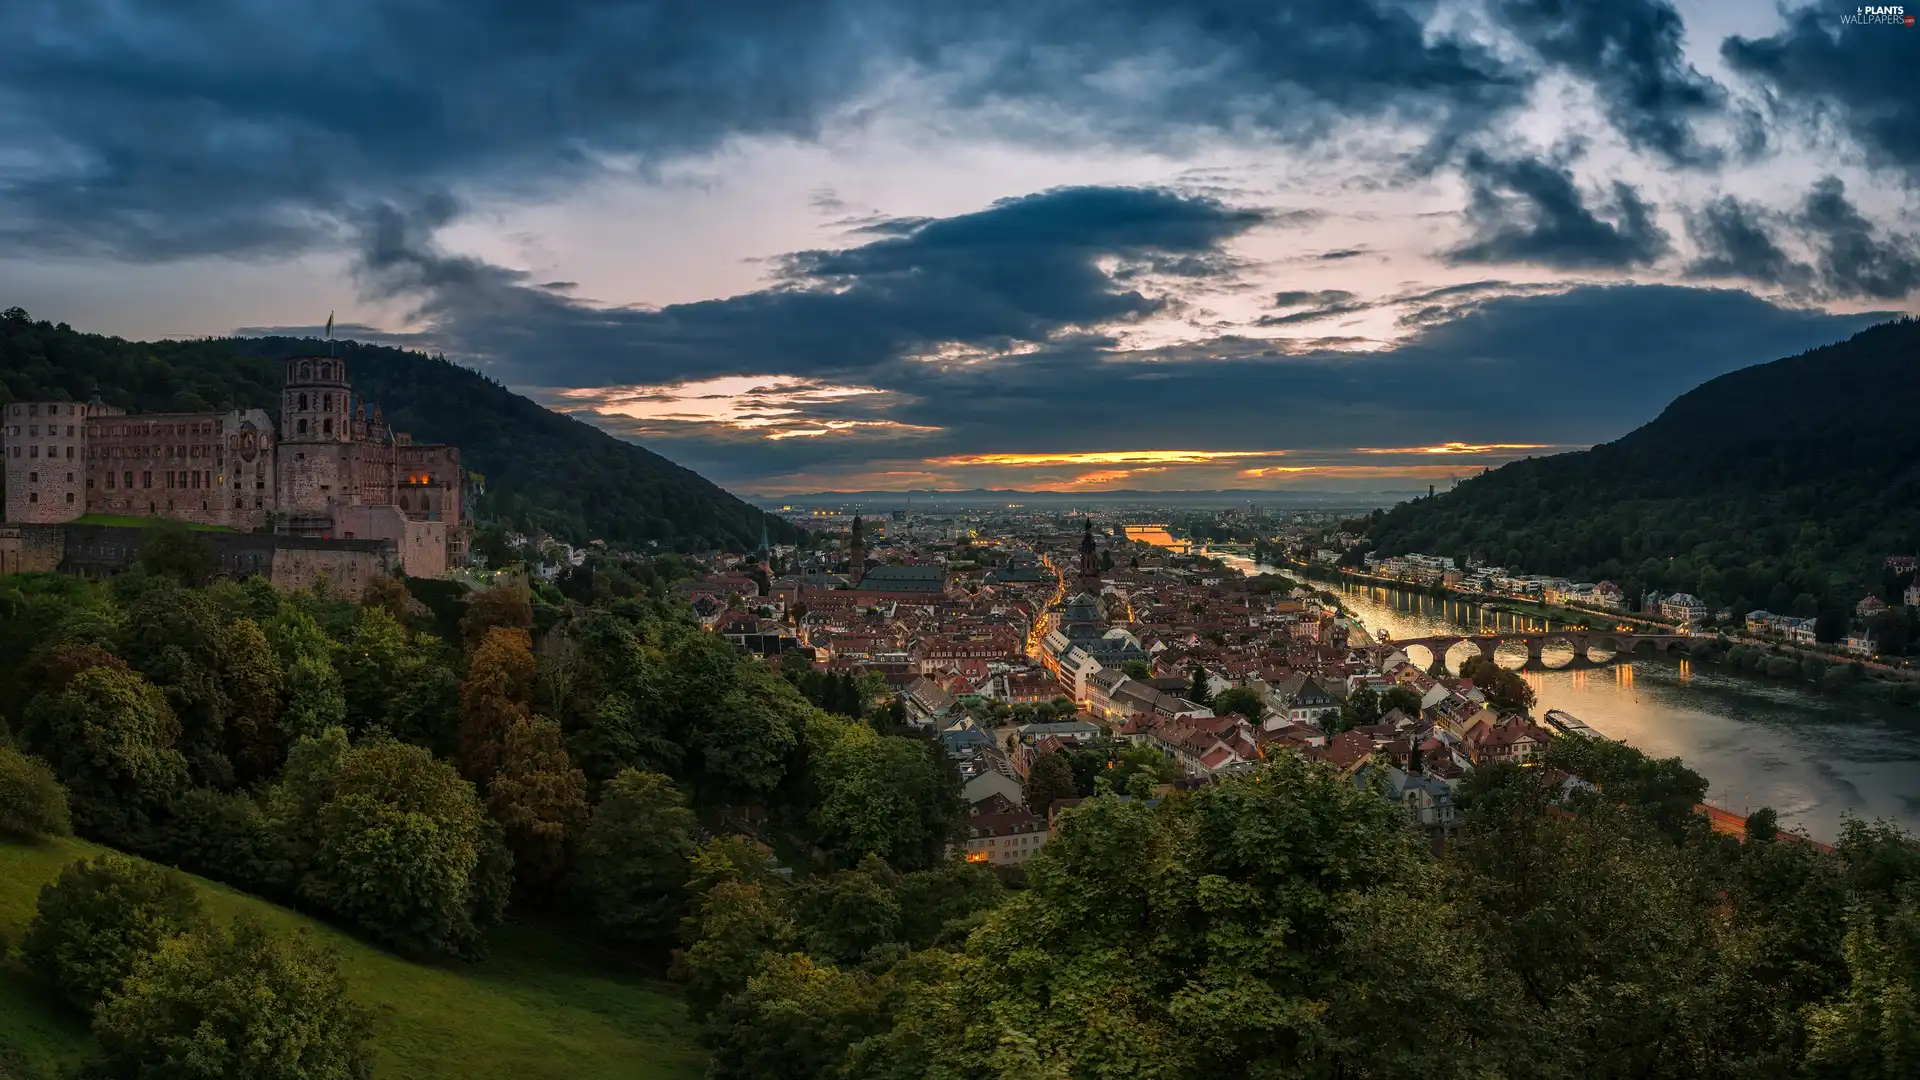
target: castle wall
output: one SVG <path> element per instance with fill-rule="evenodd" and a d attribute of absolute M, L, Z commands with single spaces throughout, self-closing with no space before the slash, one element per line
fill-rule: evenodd
<path fill-rule="evenodd" d="M 64 559 L 65 547 L 65 527 L 57 525 L 22 524 L 0 526 L 0 575 L 28 572 L 53 572 L 59 569 Z"/>
<path fill-rule="evenodd" d="M 86 502 L 88 513 L 164 517 L 243 530 L 265 528 L 274 509 L 272 482 L 273 441 L 270 421 L 263 409 L 216 413 L 120 415 L 96 418 L 89 425 Z"/>
<path fill-rule="evenodd" d="M 409 576 L 430 578 L 442 576 L 448 567 L 445 523 L 414 520 L 394 506 L 357 506 L 340 508 L 335 521 L 342 539 L 373 539 L 393 542 L 401 567 Z"/>
<path fill-rule="evenodd" d="M 4 455 L 6 488 L 5 520 L 10 523 L 52 524 L 71 520 L 86 513 L 86 470 L 88 414 L 91 406 L 69 402 L 24 402 L 8 404 L 0 424 L 0 455 Z"/>
<path fill-rule="evenodd" d="M 391 542 L 368 540 L 344 540 L 316 541 L 310 538 L 287 537 L 274 554 L 271 575 L 272 584 L 283 590 L 311 589 L 324 577 L 335 592 L 358 598 L 374 577 L 393 576 L 398 569 L 398 557 Z"/>

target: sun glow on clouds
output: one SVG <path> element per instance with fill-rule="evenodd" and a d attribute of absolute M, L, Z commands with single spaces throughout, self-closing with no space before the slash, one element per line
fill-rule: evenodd
<path fill-rule="evenodd" d="M 1434 446 L 1403 448 L 1356 448 L 1357 453 L 1373 455 L 1483 455 L 1509 456 L 1499 453 L 1506 451 L 1529 451 L 1562 449 L 1552 444 L 1473 444 L 1458 442 L 1450 442 Z"/>
<path fill-rule="evenodd" d="M 998 453 L 954 455 L 928 459 L 929 464 L 949 466 L 1002 466 L 1025 467 L 1088 465 L 1187 465 L 1246 459 L 1280 457 L 1288 452 L 1281 450 L 1254 451 L 1134 450 L 1072 453 Z"/>
<path fill-rule="evenodd" d="M 878 388 L 830 385 L 796 376 L 730 376 L 677 384 L 620 386 L 526 392 L 562 410 L 585 409 L 604 419 L 639 421 L 632 433 L 658 436 L 680 429 L 729 429 L 769 440 L 862 433 L 886 436 L 910 436 L 937 433 L 940 429 L 880 418 L 851 418 L 838 414 L 849 408 L 880 407 L 891 395 Z"/>

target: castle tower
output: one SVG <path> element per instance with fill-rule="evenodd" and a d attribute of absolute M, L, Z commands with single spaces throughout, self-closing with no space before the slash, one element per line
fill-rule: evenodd
<path fill-rule="evenodd" d="M 854 586 L 858 586 L 864 574 L 866 558 L 866 550 L 864 526 L 861 516 L 855 515 L 852 524 L 850 546 L 850 568 L 849 581 Z"/>
<path fill-rule="evenodd" d="M 337 357 L 295 357 L 287 361 L 276 463 L 276 491 L 278 507 L 287 517 L 283 528 L 297 535 L 333 535 L 335 506 L 353 502 L 351 393 L 345 362 Z"/>
<path fill-rule="evenodd" d="M 1080 545 L 1080 583 L 1083 590 L 1097 595 L 1100 587 L 1096 547 L 1090 517 L 1086 521 L 1082 539 Z"/>
<path fill-rule="evenodd" d="M 300 357 L 288 359 L 279 436 L 282 443 L 348 442 L 350 438 L 350 392 L 345 361 L 331 357 Z"/>

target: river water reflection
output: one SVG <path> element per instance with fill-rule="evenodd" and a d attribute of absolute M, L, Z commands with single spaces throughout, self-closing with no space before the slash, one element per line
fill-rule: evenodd
<path fill-rule="evenodd" d="M 1629 664 L 1592 665 L 1578 670 L 1523 670 L 1539 699 L 1537 710 L 1563 708 L 1601 732 L 1658 757 L 1678 756 L 1709 780 L 1711 801 L 1735 812 L 1771 805 L 1786 826 L 1804 827 L 1815 839 L 1832 840 L 1846 814 L 1893 820 L 1910 831 L 1920 832 L 1920 710 L 1840 695 L 1821 695 L 1790 684 L 1677 661 L 1641 659 Z M 1350 585 L 1342 588 L 1344 606 L 1371 631 L 1387 630 L 1396 640 L 1448 632 L 1548 629 L 1545 620 L 1400 590 Z"/>

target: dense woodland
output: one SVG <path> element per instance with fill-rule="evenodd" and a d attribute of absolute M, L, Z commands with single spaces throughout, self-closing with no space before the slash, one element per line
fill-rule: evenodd
<path fill-rule="evenodd" d="M 183 531 L 150 542 L 142 568 L 105 583 L 34 574 L 0 580 L 0 830 L 17 838 L 73 830 L 313 912 L 406 956 L 477 957 L 503 915 L 562 921 L 681 982 L 715 1080 L 1004 1080 L 1011 1077 L 1885 1078 L 1920 1072 L 1920 847 L 1892 827 L 1852 822 L 1833 851 L 1778 831 L 1762 811 L 1742 838 L 1715 834 L 1691 813 L 1706 784 L 1677 760 L 1653 761 L 1623 745 L 1556 740 L 1547 768 L 1485 767 L 1462 790 L 1463 823 L 1440 856 L 1379 788 L 1290 754 L 1201 790 L 1167 793 L 1167 769 L 1144 752 L 1064 755 L 1028 781 L 1036 802 L 1094 794 L 1057 817 L 1051 842 L 1009 879 L 946 853 L 960 826 L 956 779 L 932 742 L 900 732 L 897 715 L 861 686 L 747 658 L 611 562 L 570 574 L 566 596 L 505 588 L 462 597 L 431 583 L 380 582 L 363 601 L 200 579 Z M 92 1020 L 98 1048 L 89 1076 L 364 1077 L 367 1018 L 348 1003 L 328 951 L 245 922 L 212 925 L 168 870 L 111 856 L 76 864 L 44 891 L 20 960 Z M 300 1057 L 261 1052 L 260 1031 L 299 1032 Z M 162 1057 L 203 1066 L 148 1072 Z"/>
<path fill-rule="evenodd" d="M 1910 403 L 1920 400 L 1920 321 L 1906 319 L 1868 329 L 1843 342 L 1721 376 L 1676 399 L 1657 419 L 1616 441 L 1581 452 L 1520 461 L 1464 481 L 1456 489 L 1377 513 L 1367 525 L 1376 551 L 1474 555 L 1491 563 L 1590 581 L 1613 579 L 1635 600 L 1647 589 L 1694 592 L 1714 608 L 1765 609 L 1808 618 L 1824 614 L 1831 630 L 1864 595 L 1890 593 L 1900 582 L 1882 572 L 1886 555 L 1920 553 L 1920 429 Z"/>
<path fill-rule="evenodd" d="M 458 445 L 465 468 L 486 478 L 479 514 L 527 530 L 538 527 L 576 544 L 595 538 L 628 545 L 656 541 L 663 547 L 685 550 L 718 547 L 752 551 L 764 526 L 774 542 L 792 542 L 800 533 L 785 521 L 756 509 L 659 455 L 521 398 L 487 377 L 441 358 L 387 347 L 338 342 L 334 349 L 348 360 L 355 392 L 381 405 L 390 424 L 422 441 Z M 277 417 L 284 358 L 327 349 L 312 339 L 274 338 L 131 342 L 37 321 L 16 307 L 0 315 L 0 404 L 17 400 L 87 400 L 96 392 L 109 404 L 140 411 L 264 408 Z"/>
<path fill-rule="evenodd" d="M 756 837 L 753 850 L 821 874 L 876 858 L 894 874 L 936 873 L 958 821 L 958 780 L 933 742 L 901 734 L 891 710 L 838 684 L 805 688 L 833 695 L 839 714 L 816 707 L 794 680 L 743 655 L 611 562 L 570 575 L 567 587 L 582 600 L 506 586 L 464 598 L 439 583 L 382 580 L 357 604 L 323 590 L 282 596 L 264 581 L 207 582 L 193 532 L 162 528 L 148 541 L 140 568 L 103 583 L 45 574 L 0 579 L 0 835 L 77 834 L 309 911 L 403 955 L 450 960 L 485 956 L 489 930 L 509 912 L 564 922 L 663 971 L 687 909 L 689 860 L 703 836 L 729 831 Z M 75 866 L 48 892 L 21 952 L 31 967 L 92 1016 L 106 1075 L 146 1075 L 131 1064 L 180 1032 L 114 1018 L 140 1011 L 191 1014 L 134 993 L 172 993 L 149 954 L 214 979 L 233 956 L 269 953 L 300 978 L 329 983 L 326 960 L 246 926 L 210 927 L 180 906 L 183 887 L 139 862 Z M 356 1031 L 360 1022 L 317 989 L 315 1009 Z M 346 1076 L 355 1072 L 241 1072 L 176 1075 Z"/>

